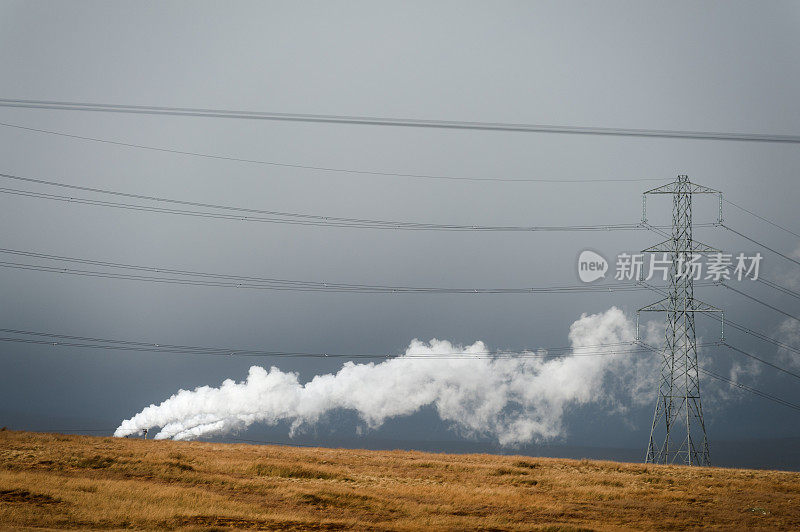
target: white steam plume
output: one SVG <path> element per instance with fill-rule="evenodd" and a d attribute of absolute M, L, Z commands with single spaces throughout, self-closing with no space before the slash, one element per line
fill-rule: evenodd
<path fill-rule="evenodd" d="M 778 332 L 778 336 L 782 342 L 790 346 L 800 346 L 800 322 L 788 317 L 779 325 Z M 778 353 L 782 362 L 794 368 L 800 368 L 800 356 L 795 352 L 780 346 Z"/>
<path fill-rule="evenodd" d="M 379 363 L 357 364 L 349 361 L 335 374 L 319 375 L 302 385 L 296 373 L 287 373 L 275 368 L 251 367 L 247 379 L 241 382 L 226 379 L 219 388 L 204 386 L 191 391 L 182 390 L 160 404 L 149 406 L 133 417 L 123 421 L 114 434 L 119 437 L 137 433 L 146 428 L 162 427 L 156 438 L 190 439 L 239 431 L 254 423 L 274 424 L 290 420 L 292 434 L 301 427 L 313 424 L 335 409 L 353 409 L 369 428 L 377 428 L 389 418 L 409 415 L 428 405 L 433 405 L 441 418 L 468 435 L 490 435 L 503 445 L 514 445 L 534 440 L 550 439 L 563 434 L 562 419 L 566 407 L 594 402 L 608 402 L 624 408 L 624 403 L 641 400 L 642 382 L 650 381 L 655 356 L 622 353 L 609 356 L 579 356 L 606 348 L 579 347 L 632 341 L 634 336 L 632 324 L 619 309 L 613 307 L 604 313 L 582 316 L 572 324 L 569 335 L 572 352 L 564 358 L 518 358 L 490 356 L 482 341 L 465 348 L 434 339 L 428 345 L 418 340 L 412 341 L 405 355 Z M 481 358 L 447 357 L 454 353 L 483 354 Z"/>

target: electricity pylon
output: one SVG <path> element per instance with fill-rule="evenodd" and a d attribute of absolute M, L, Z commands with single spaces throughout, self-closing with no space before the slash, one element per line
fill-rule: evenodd
<path fill-rule="evenodd" d="M 652 194 L 672 194 L 672 226 L 670 239 L 642 251 L 646 253 L 661 253 L 670 258 L 668 297 L 640 309 L 639 312 L 665 312 L 667 316 L 665 339 L 655 409 L 645 461 L 649 463 L 681 463 L 689 465 L 710 465 L 709 447 L 701 404 L 695 323 L 695 312 L 721 312 L 721 310 L 694 298 L 694 273 L 688 267 L 691 260 L 699 254 L 720 252 L 692 239 L 692 194 L 718 194 L 720 199 L 718 223 L 722 222 L 722 192 L 690 182 L 687 175 L 679 175 L 675 182 L 644 192 L 642 223 L 646 225 L 646 197 Z M 681 429 L 685 426 L 685 434 Z"/>

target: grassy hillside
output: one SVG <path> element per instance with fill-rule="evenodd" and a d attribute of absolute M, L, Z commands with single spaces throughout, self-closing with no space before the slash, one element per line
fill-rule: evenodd
<path fill-rule="evenodd" d="M 600 530 L 669 528 L 760 529 L 800 529 L 800 473 L 645 465 L 595 461 L 484 455 L 450 455 L 400 451 L 370 451 L 124 439 L 1 431 L 0 436 L 0 527 L 141 528 L 366 529 L 483 529 Z"/>

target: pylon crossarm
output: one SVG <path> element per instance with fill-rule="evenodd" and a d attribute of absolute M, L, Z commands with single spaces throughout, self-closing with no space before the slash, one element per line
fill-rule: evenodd
<path fill-rule="evenodd" d="M 665 298 L 663 299 L 639 309 L 637 312 L 661 312 L 668 311 L 669 307 L 666 306 L 666 302 L 668 302 L 670 298 Z"/>
<path fill-rule="evenodd" d="M 693 194 L 721 194 L 721 192 L 706 186 L 700 185 L 694 183 L 690 183 L 690 192 Z"/>
<path fill-rule="evenodd" d="M 699 242 L 695 240 L 692 240 L 692 250 L 686 250 L 687 252 L 700 253 L 721 253 L 721 250 L 712 247 L 706 244 Z M 683 249 L 678 251 L 684 251 Z"/>
<path fill-rule="evenodd" d="M 668 244 L 672 243 L 672 239 L 670 239 L 643 250 L 642 249 L 642 253 L 657 252 L 672 252 L 673 250 L 668 248 Z"/>
<path fill-rule="evenodd" d="M 689 299 L 690 304 L 690 308 L 686 310 L 690 310 L 693 312 L 723 312 L 723 310 L 702 301 L 694 298 Z"/>
<path fill-rule="evenodd" d="M 641 308 L 636 311 L 639 312 L 722 312 L 723 310 L 701 301 L 694 298 L 686 298 L 687 302 L 685 308 L 682 306 L 667 305 L 671 298 L 665 298 L 663 299 Z"/>
<path fill-rule="evenodd" d="M 676 249 L 672 247 L 673 243 L 673 239 L 669 239 L 641 251 L 644 253 L 698 253 L 720 253 L 722 251 L 694 240 L 691 241 L 691 247 L 683 249 Z"/>
<path fill-rule="evenodd" d="M 647 191 L 643 192 L 643 195 L 656 194 L 674 194 L 676 186 L 676 182 L 672 182 L 667 184 L 651 189 Z"/>
<path fill-rule="evenodd" d="M 642 222 L 646 223 L 647 219 L 646 212 L 646 201 L 647 195 L 656 194 L 666 195 L 666 194 L 687 196 L 690 197 L 694 194 L 714 194 L 718 195 L 719 201 L 719 210 L 716 225 L 722 224 L 723 218 L 722 206 L 723 206 L 722 192 L 705 186 L 690 182 L 687 175 L 679 175 L 675 181 L 649 190 L 643 193 L 642 206 Z"/>
<path fill-rule="evenodd" d="M 679 192 L 678 187 L 684 184 L 681 181 L 677 180 L 670 183 L 643 192 L 643 194 L 674 194 Z M 716 190 L 709 187 L 686 181 L 685 184 L 688 185 L 686 192 L 693 194 L 721 194 L 721 191 Z"/>

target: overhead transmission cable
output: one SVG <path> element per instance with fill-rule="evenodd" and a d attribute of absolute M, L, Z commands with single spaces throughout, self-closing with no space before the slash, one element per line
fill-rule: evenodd
<path fill-rule="evenodd" d="M 800 354 L 800 348 L 785 343 L 770 337 L 758 331 L 753 330 L 726 317 L 724 323 L 726 327 L 732 327 L 744 333 L 776 346 L 777 347 Z M 643 281 L 639 281 L 638 284 L 665 297 L 669 297 L 667 291 Z M 714 313 L 704 313 L 710 318 L 721 322 L 723 318 L 719 317 Z M 695 283 L 695 287 L 699 286 Z"/>
<path fill-rule="evenodd" d="M 785 400 L 781 398 L 746 385 L 723 376 L 704 368 L 699 368 L 699 371 L 711 377 L 743 390 L 754 394 L 758 396 L 788 407 L 798 411 L 800 411 L 800 405 Z"/>
<path fill-rule="evenodd" d="M 161 353 L 183 355 L 229 357 L 227 356 L 246 357 L 307 358 L 339 358 L 356 359 L 401 358 L 435 360 L 460 359 L 501 359 L 505 358 L 524 359 L 546 359 L 550 358 L 612 356 L 618 355 L 642 353 L 646 350 L 631 348 L 627 349 L 623 348 L 589 351 L 584 351 L 582 347 L 575 353 L 511 352 L 489 353 L 444 353 L 391 355 L 367 354 L 306 353 L 284 352 L 279 351 L 268 353 L 253 353 L 233 351 L 227 352 L 194 351 L 178 349 L 135 347 L 116 345 L 97 344 L 68 341 L 57 341 L 25 338 L 5 337 L 0 337 L 0 342 L 40 345 L 58 347 L 73 347 L 85 349 L 94 349 L 118 351 Z"/>
<path fill-rule="evenodd" d="M 738 204 L 724 198 L 725 203 L 737 208 L 751 215 L 756 218 L 761 220 L 773 226 L 797 237 L 800 237 L 800 233 L 798 233 L 781 225 L 762 216 Z"/>
<path fill-rule="evenodd" d="M 800 411 L 800 405 L 791 402 L 771 394 L 759 390 L 728 378 L 710 370 L 698 366 L 698 371 L 715 379 L 725 382 L 742 390 L 747 391 L 761 397 L 796 410 Z M 659 348 L 650 345 L 642 341 L 637 341 L 638 344 L 653 352 L 660 352 Z"/>
<path fill-rule="evenodd" d="M 724 321 L 725 325 L 732 327 L 745 333 L 761 340 L 772 344 L 780 348 L 800 354 L 800 348 L 792 346 L 780 341 L 726 318 Z M 666 297 L 669 297 L 666 291 L 643 281 L 639 281 L 640 284 Z M 791 295 L 795 295 L 794 292 L 768 280 L 758 279 L 778 290 L 785 291 Z M 646 227 L 663 236 L 668 236 L 659 228 L 645 223 Z M 708 313 L 709 317 L 717 321 L 721 321 L 723 319 L 713 313 Z M 781 310 L 774 308 L 780 312 L 785 313 Z M 795 318 L 792 314 L 790 317 Z M 725 285 L 729 288 L 731 286 Z"/>
<path fill-rule="evenodd" d="M 319 283 L 320 287 L 303 287 L 272 285 L 261 283 L 205 281 L 200 280 L 124 274 L 60 267 L 55 267 L 9 262 L 0 262 L 0 267 L 10 269 L 36 271 L 90 277 L 148 282 L 169 284 L 261 290 L 282 291 L 314 292 L 371 293 L 381 293 L 406 294 L 410 293 L 423 294 L 501 294 L 584 293 L 604 293 L 638 291 L 642 289 L 637 286 L 628 285 L 620 286 L 597 286 L 593 288 L 578 285 L 562 286 L 535 287 L 515 289 L 448 289 L 430 290 L 396 289 L 392 288 L 380 289 L 368 289 L 346 288 L 327 286 L 323 283 Z"/>
<path fill-rule="evenodd" d="M 79 204 L 206 218 L 223 219 L 239 221 L 300 225 L 370 229 L 440 231 L 493 232 L 532 232 L 639 230 L 645 229 L 641 223 L 532 226 L 504 225 L 450 224 L 352 218 L 257 209 L 143 195 L 34 179 L 0 173 L 0 177 L 59 187 L 140 200 L 217 210 L 230 212 L 219 212 L 207 210 L 179 209 L 121 202 L 117 202 L 7 188 L 0 188 L 0 193 Z"/>
<path fill-rule="evenodd" d="M 792 371 L 777 365 L 759 357 L 750 353 L 744 351 L 738 348 L 723 340 L 720 341 L 713 345 L 721 345 L 748 357 L 796 378 L 800 379 L 800 375 Z"/>
<path fill-rule="evenodd" d="M 417 354 L 355 353 L 330 353 L 297 351 L 263 350 L 235 347 L 217 347 L 181 345 L 69 335 L 37 331 L 2 328 L 1 333 L 18 335 L 18 337 L 0 337 L 0 341 L 24 343 L 62 347 L 75 347 L 127 351 L 196 355 L 260 357 L 365 358 L 427 358 L 431 359 L 454 358 L 545 358 L 569 356 L 600 356 L 642 352 L 643 348 L 630 341 L 573 346 L 547 347 L 532 349 L 473 352 L 468 351 L 444 353 Z M 32 336 L 35 338 L 27 338 L 19 336 Z"/>
<path fill-rule="evenodd" d="M 790 345 L 770 337 L 758 331 L 756 331 L 725 317 L 725 325 L 732 327 L 744 333 L 781 348 L 795 353 L 800 354 L 800 348 Z M 722 319 L 710 313 L 708 315 L 713 319 L 720 320 Z"/>
<path fill-rule="evenodd" d="M 701 227 L 710 225 L 722 227 L 746 240 L 782 257 L 800 266 L 800 261 L 765 244 L 736 230 L 725 223 L 717 222 L 712 224 L 693 224 L 693 227 Z M 664 227 L 651 225 L 643 221 L 642 225 L 667 238 L 671 237 L 663 231 Z M 791 233 L 793 232 L 774 223 L 772 224 Z M 754 215 L 758 216 L 750 211 L 746 211 Z"/>
<path fill-rule="evenodd" d="M 589 127 L 540 124 L 412 119 L 369 116 L 360 116 L 265 112 L 234 110 L 180 107 L 134 105 L 40 100 L 6 99 L 0 99 L 0 107 L 120 113 L 154 115 L 185 116 L 312 123 L 404 127 L 462 130 L 547 133 L 636 137 L 669 138 L 787 143 L 800 143 L 800 136 L 752 133 L 713 132 L 676 130 Z"/>
<path fill-rule="evenodd" d="M 73 134 L 3 122 L 0 122 L 0 126 L 76 139 L 132 148 L 210 159 L 273 166 L 283 168 L 290 168 L 346 174 L 367 175 L 382 177 L 395 177 L 430 180 L 481 182 L 530 183 L 588 183 L 666 181 L 662 178 L 580 178 L 574 179 L 552 178 L 481 177 L 475 177 L 429 174 L 366 170 L 304 164 L 280 162 L 212 154 L 153 146 Z"/>
<path fill-rule="evenodd" d="M 800 374 L 796 373 L 792 371 L 777 365 L 745 351 L 733 346 L 726 342 L 722 342 L 721 345 L 741 354 L 764 364 L 796 378 L 800 380 Z"/>
<path fill-rule="evenodd" d="M 800 266 L 800 261 L 775 249 L 740 232 L 723 223 L 720 226 L 748 241 L 755 244 L 792 262 Z"/>
<path fill-rule="evenodd" d="M 800 293 L 777 283 L 760 275 L 758 276 L 757 281 L 785 294 L 800 299 Z"/>
<path fill-rule="evenodd" d="M 751 300 L 775 311 L 781 314 L 797 321 L 800 321 L 800 317 L 797 316 L 783 310 L 773 305 L 744 292 L 734 287 L 727 283 L 723 282 L 720 285 Z"/>
<path fill-rule="evenodd" d="M 610 285 L 559 285 L 535 287 L 498 287 L 494 288 L 476 287 L 444 287 L 337 283 L 324 281 L 310 281 L 214 273 L 130 264 L 4 248 L 0 248 L 0 254 L 4 254 L 53 261 L 84 264 L 119 270 L 127 270 L 159 275 L 145 275 L 123 272 L 78 269 L 59 266 L 51 266 L 0 261 L 0 267 L 99 277 L 181 284 L 274 290 L 384 293 L 400 294 L 405 293 L 428 294 L 514 294 L 637 291 L 646 289 L 636 283 L 622 283 Z"/>

